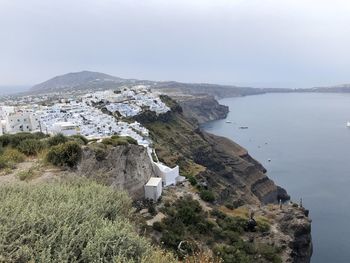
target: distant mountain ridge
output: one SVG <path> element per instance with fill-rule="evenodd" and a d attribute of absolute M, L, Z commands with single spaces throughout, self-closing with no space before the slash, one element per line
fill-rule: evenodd
<path fill-rule="evenodd" d="M 320 92 L 337 93 L 350 93 L 350 84 L 341 84 L 339 85 L 330 86 L 318 87 L 314 87 L 311 89 L 310 90 L 314 92 Z"/>
<path fill-rule="evenodd" d="M 217 98 L 232 97 L 265 93 L 262 89 L 224 85 L 201 83 L 182 83 L 174 81 L 155 81 L 131 79 L 126 79 L 109 75 L 103 73 L 87 71 L 81 71 L 57 76 L 42 83 L 36 85 L 31 88 L 29 92 L 32 94 L 69 91 L 80 90 L 96 90 L 111 89 L 119 87 L 119 86 L 140 84 L 149 85 L 154 89 L 169 93 L 198 94 L 208 94 L 216 97 Z"/>
<path fill-rule="evenodd" d="M 142 84 L 151 86 L 151 88 L 169 94 L 174 94 L 178 93 L 196 95 L 201 94 L 211 95 L 218 99 L 229 97 L 233 97 L 271 93 L 290 93 L 309 92 L 332 93 L 350 93 L 350 84 L 346 84 L 330 86 L 297 89 L 283 88 L 262 88 L 242 87 L 230 85 L 226 85 L 202 83 L 184 83 L 173 81 L 156 81 L 132 79 L 128 79 L 117 77 L 103 73 L 88 71 L 77 72 L 69 73 L 55 77 L 32 87 L 27 93 L 34 94 L 71 91 L 98 90 L 112 89 L 126 85 L 131 85 Z"/>
<path fill-rule="evenodd" d="M 36 85 L 31 88 L 30 92 L 39 92 L 58 91 L 70 89 L 78 89 L 86 87 L 87 88 L 91 87 L 104 85 L 109 84 L 118 84 L 127 82 L 131 82 L 133 80 L 128 80 L 102 73 L 97 72 L 85 71 L 69 73 L 63 75 L 57 76 L 42 83 Z"/>

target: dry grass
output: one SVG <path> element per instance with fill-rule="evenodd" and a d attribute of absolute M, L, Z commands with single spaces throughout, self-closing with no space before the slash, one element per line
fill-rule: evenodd
<path fill-rule="evenodd" d="M 221 263 L 223 262 L 222 259 L 218 258 L 219 257 L 214 257 L 211 253 L 207 252 L 198 252 L 193 255 L 185 257 L 184 261 L 182 262 L 187 263 Z"/>
<path fill-rule="evenodd" d="M 243 206 L 241 207 L 235 208 L 237 209 L 232 210 L 224 206 L 222 206 L 218 209 L 221 211 L 231 216 L 235 217 L 239 217 L 245 219 L 249 218 L 249 216 L 250 212 L 248 208 Z"/>

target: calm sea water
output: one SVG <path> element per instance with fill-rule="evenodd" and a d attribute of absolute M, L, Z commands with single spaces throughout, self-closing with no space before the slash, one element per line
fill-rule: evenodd
<path fill-rule="evenodd" d="M 346 121 L 350 119 L 350 94 L 312 94 L 306 93 L 304 94 L 271 94 L 225 99 L 219 102 L 230 107 L 230 112 L 227 119 L 208 123 L 203 126 L 208 132 L 227 137 L 245 147 L 253 157 L 262 163 L 268 170 L 268 176 L 278 184 L 286 188 L 294 201 L 298 201 L 302 198 L 305 207 L 310 208 L 310 216 L 312 220 L 312 233 L 314 248 L 312 263 L 350 263 L 350 128 L 346 128 Z M 240 126 L 248 126 L 248 129 L 239 129 Z M 225 123 L 229 120 L 233 123 Z"/>

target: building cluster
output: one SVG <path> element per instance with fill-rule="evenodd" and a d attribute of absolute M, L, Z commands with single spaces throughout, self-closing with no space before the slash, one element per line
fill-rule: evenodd
<path fill-rule="evenodd" d="M 124 117 L 130 117 L 135 116 L 139 114 L 144 110 L 149 110 L 157 113 L 158 114 L 164 113 L 170 110 L 166 104 L 162 102 L 158 95 L 152 92 L 147 86 L 141 85 L 137 85 L 130 88 L 121 88 L 115 91 L 110 90 L 97 92 L 84 95 L 84 101 L 88 104 L 98 104 L 102 103 L 106 105 L 107 110 L 112 113 L 117 113 L 117 115 Z"/>
<path fill-rule="evenodd" d="M 100 139 L 114 135 L 129 136 L 133 138 L 141 145 L 148 148 L 149 155 L 152 161 L 153 167 L 156 177 L 152 177 L 149 182 L 145 185 L 145 197 L 150 199 L 157 200 L 160 196 L 162 191 L 162 187 L 176 184 L 184 178 L 179 175 L 179 167 L 170 168 L 157 161 L 153 161 L 152 155 L 151 142 L 149 138 L 149 131 L 139 123 L 135 121 L 125 120 L 128 117 L 135 116 L 146 110 L 152 111 L 157 114 L 166 113 L 171 109 L 161 100 L 158 94 L 152 92 L 147 86 L 141 85 L 136 85 L 132 87 L 122 87 L 117 90 L 109 90 L 94 92 L 90 92 L 86 94 L 65 94 L 65 98 L 55 94 L 52 98 L 48 95 L 43 95 L 39 97 L 30 96 L 22 97 L 8 101 L 0 102 L 0 135 L 8 133 L 12 134 L 20 132 L 41 132 L 49 134 L 57 134 L 61 133 L 68 136 L 73 135 L 80 134 L 90 139 Z"/>
<path fill-rule="evenodd" d="M 88 138 L 102 138 L 117 134 L 123 136 L 129 136 L 137 140 L 140 145 L 148 146 L 150 142 L 148 138 L 148 130 L 137 122 L 125 122 L 120 118 L 135 116 L 146 109 L 154 111 L 158 114 L 167 112 L 169 109 L 160 99 L 158 95 L 154 93 L 146 86 L 141 85 L 137 85 L 133 87 L 122 87 L 115 91 L 111 90 L 93 92 L 77 97 L 58 99 L 48 105 L 43 105 L 31 97 L 26 98 L 27 104 L 23 104 L 23 98 L 18 100 L 20 106 L 12 106 L 4 105 L 0 106 L 0 118 L 1 120 L 0 133 L 34 132 L 39 131 L 46 133 L 53 134 L 61 133 L 67 135 L 81 134 Z M 107 112 L 101 110 L 101 104 L 107 109 Z M 46 95 L 45 100 L 49 99 Z"/>

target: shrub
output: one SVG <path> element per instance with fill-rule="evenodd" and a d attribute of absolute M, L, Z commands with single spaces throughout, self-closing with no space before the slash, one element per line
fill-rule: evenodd
<path fill-rule="evenodd" d="M 197 185 L 197 181 L 195 177 L 191 175 L 188 175 L 187 178 L 191 185 L 193 186 Z"/>
<path fill-rule="evenodd" d="M 208 190 L 202 190 L 201 189 L 200 194 L 201 199 L 207 202 L 213 202 L 215 199 L 214 193 L 212 191 Z"/>
<path fill-rule="evenodd" d="M 108 154 L 106 150 L 101 148 L 95 148 L 94 151 L 96 160 L 99 161 L 105 160 L 104 159 L 107 157 L 107 153 Z"/>
<path fill-rule="evenodd" d="M 80 145 L 75 142 L 67 142 L 62 144 L 61 144 L 51 147 L 47 154 L 47 161 L 53 164 L 52 165 L 73 167 L 77 165 L 80 160 L 82 156 L 82 150 L 80 146 Z"/>
<path fill-rule="evenodd" d="M 17 163 L 23 162 L 25 159 L 25 155 L 17 150 L 17 149 L 8 148 L 4 150 L 4 151 L 0 156 L 0 168 L 5 168 L 10 167 Z"/>
<path fill-rule="evenodd" d="M 126 194 L 98 184 L 86 181 L 76 181 L 78 182 L 28 185 L 22 184 L 0 186 L 0 219 L 1 223 L 0 232 L 0 262 L 7 262 L 111 262 L 174 263 L 175 259 L 171 254 L 167 254 L 153 246 L 145 239 L 139 236 L 135 230 L 135 226 L 131 224 L 129 219 L 132 215 L 131 200 Z"/>
<path fill-rule="evenodd" d="M 53 146 L 54 146 L 65 143 L 66 142 L 68 142 L 68 138 L 62 134 L 58 134 L 56 135 L 55 135 L 51 137 L 47 140 L 47 142 L 50 147 Z"/>
<path fill-rule="evenodd" d="M 154 222 L 153 225 L 153 229 L 157 231 L 162 232 L 162 231 L 164 227 L 164 225 L 160 222 L 156 221 L 158 222 Z"/>
<path fill-rule="evenodd" d="M 106 138 L 102 140 L 102 143 L 108 145 L 116 146 L 121 145 L 125 145 L 132 144 L 136 145 L 138 144 L 136 140 L 131 137 L 127 136 L 122 136 L 114 135 L 110 137 L 112 138 Z"/>
<path fill-rule="evenodd" d="M 267 244 L 258 244 L 257 247 L 257 253 L 261 254 L 263 258 L 265 258 L 269 262 L 276 263 L 280 263 L 282 262 L 281 258 L 278 254 L 281 252 L 280 249 L 277 248 Z"/>
<path fill-rule="evenodd" d="M 44 149 L 45 146 L 43 142 L 39 140 L 35 139 L 26 139 L 20 143 L 18 147 L 19 151 L 23 153 L 28 156 L 31 155 L 37 155 L 40 151 Z"/>
<path fill-rule="evenodd" d="M 148 208 L 148 212 L 153 216 L 155 216 L 157 213 L 157 211 L 154 204 L 151 204 Z"/>
<path fill-rule="evenodd" d="M 1 144 L 4 148 L 5 147 L 9 146 L 15 148 L 24 140 L 31 139 L 39 140 L 48 136 L 44 134 L 39 132 L 35 133 L 21 132 L 22 133 L 12 134 L 7 134 L 0 136 L 0 146 Z"/>
<path fill-rule="evenodd" d="M 267 219 L 262 217 L 259 218 L 258 217 L 256 221 L 257 225 L 257 231 L 262 232 L 268 232 L 270 229 L 270 225 Z"/>
<path fill-rule="evenodd" d="M 4 169 L 9 167 L 7 166 L 9 165 L 7 161 L 0 157 L 0 169 Z"/>
<path fill-rule="evenodd" d="M 225 207 L 231 210 L 233 210 L 235 208 L 233 204 L 229 203 L 225 203 Z"/>
<path fill-rule="evenodd" d="M 20 180 L 22 181 L 31 179 L 34 175 L 34 171 L 31 169 L 28 170 L 19 172 L 17 175 Z"/>
<path fill-rule="evenodd" d="M 82 135 L 78 134 L 77 135 L 73 135 L 68 138 L 82 145 L 87 145 L 89 141 L 89 140 Z"/>

